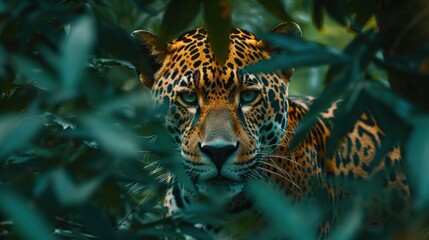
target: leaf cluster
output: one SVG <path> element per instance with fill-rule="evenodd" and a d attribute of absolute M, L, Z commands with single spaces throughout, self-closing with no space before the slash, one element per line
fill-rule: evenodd
<path fill-rule="evenodd" d="M 0 2 L 0 239 L 135 239 L 182 238 L 186 235 L 207 240 L 207 234 L 194 226 L 198 223 L 206 223 L 228 229 L 235 228 L 242 232 L 252 232 L 255 223 L 247 216 L 225 222 L 221 204 L 215 199 L 209 199 L 193 206 L 179 216 L 165 217 L 166 210 L 162 205 L 162 197 L 168 187 L 165 179 L 170 171 L 181 181 L 187 181 L 174 146 L 155 117 L 148 91 L 142 88 L 137 80 L 136 69 L 151 74 L 149 57 L 142 54 L 138 45 L 129 37 L 129 33 L 145 23 L 156 29 L 158 23 L 162 39 L 168 40 L 185 30 L 202 13 L 209 32 L 209 40 L 219 61 L 224 61 L 228 52 L 228 36 L 234 17 L 231 13 L 236 3 L 225 0 L 173 0 L 166 3 L 148 0 L 106 1 L 64 1 L 48 0 L 26 1 L 11 0 Z M 318 43 L 279 36 L 267 36 L 267 40 L 279 47 L 278 55 L 248 68 L 252 72 L 327 65 L 329 69 L 326 75 L 326 87 L 296 131 L 294 144 L 298 143 L 317 119 L 332 103 L 341 99 L 340 106 L 336 111 L 337 119 L 327 146 L 327 154 L 332 155 L 338 144 L 364 110 L 370 109 L 385 132 L 385 137 L 375 155 L 378 162 L 393 144 L 400 144 L 404 151 L 405 165 L 415 198 L 410 218 L 390 222 L 372 232 L 359 233 L 365 214 L 358 198 L 343 206 L 349 210 L 331 236 L 337 239 L 351 239 L 356 236 L 389 237 L 399 228 L 414 229 L 416 237 L 428 237 L 428 230 L 423 227 L 429 219 L 426 213 L 429 206 L 429 158 L 429 117 L 389 88 L 383 78 L 392 69 L 416 73 L 416 67 L 428 53 L 427 46 L 417 53 L 397 58 L 384 57 L 381 44 L 382 33 L 367 27 L 373 16 L 375 7 L 373 1 L 314 0 L 310 1 L 298 1 L 305 10 L 312 9 L 311 17 L 318 28 L 325 28 L 327 19 L 354 33 L 352 41 L 342 50 Z M 255 236 L 312 239 L 316 224 L 330 213 L 323 211 L 330 204 L 322 201 L 318 206 L 311 203 L 297 206 L 266 184 L 253 182 L 246 191 L 271 225 Z M 290 21 L 295 15 L 285 11 L 286 1 L 258 0 L 257 4 L 264 8 L 278 21 Z M 364 195 L 371 195 L 380 191 L 378 179 L 356 187 Z M 343 184 L 354 185 L 347 179 L 343 179 Z"/>
<path fill-rule="evenodd" d="M 155 119 L 149 92 L 141 87 L 137 79 L 136 68 L 150 72 L 148 57 L 142 54 L 138 45 L 129 36 L 129 32 L 115 24 L 113 19 L 105 20 L 105 9 L 112 2 L 74 1 L 2 1 L 0 5 L 0 77 L 1 81 L 0 122 L 0 239 L 142 239 L 163 237 L 174 238 L 185 233 L 192 236 L 207 235 L 194 227 L 195 221 L 187 216 L 173 218 L 165 216 L 166 210 L 162 205 L 162 198 L 168 186 L 166 182 L 167 172 L 174 171 L 180 180 L 184 175 L 182 167 L 177 159 L 177 152 L 158 121 Z M 127 5 L 141 7 L 140 11 L 150 11 L 150 6 L 142 1 L 129 1 Z"/>

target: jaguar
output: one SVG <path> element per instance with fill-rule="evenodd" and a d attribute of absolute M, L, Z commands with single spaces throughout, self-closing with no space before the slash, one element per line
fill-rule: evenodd
<path fill-rule="evenodd" d="M 148 31 L 140 30 L 135 31 L 131 34 L 140 44 L 145 53 L 149 54 L 155 74 L 139 74 L 140 81 L 151 91 L 154 102 L 161 110 L 160 118 L 180 152 L 181 161 L 192 182 L 192 187 L 176 182 L 167 193 L 164 202 L 169 210 L 169 214 L 176 214 L 199 199 L 214 193 L 216 197 L 227 199 L 229 211 L 237 213 L 253 206 L 243 192 L 249 181 L 260 180 L 270 182 L 283 192 L 288 199 L 298 203 L 301 199 L 320 201 L 321 192 L 330 202 L 335 203 L 353 192 L 335 181 L 335 177 L 345 177 L 354 181 L 366 181 L 386 169 L 391 170 L 381 176 L 383 188 L 397 191 L 402 199 L 409 199 L 410 192 L 406 177 L 402 169 L 402 161 L 400 148 L 393 146 L 380 162 L 373 159 L 385 135 L 369 110 L 362 113 L 355 125 L 339 143 L 332 157 L 325 155 L 328 140 L 334 127 L 333 122 L 339 103 L 335 103 L 326 111 L 319 114 L 317 120 L 304 139 L 294 148 L 290 148 L 296 128 L 310 108 L 314 99 L 310 97 L 293 97 L 288 95 L 288 88 L 294 69 L 286 69 L 265 73 L 248 73 L 246 67 L 259 61 L 268 59 L 277 52 L 277 47 L 269 44 L 247 31 L 237 27 L 231 28 L 228 58 L 223 62 L 219 61 L 211 48 L 206 27 L 200 27 L 183 34 L 171 42 L 164 42 L 156 35 Z M 300 27 L 292 21 L 280 24 L 272 29 L 270 33 L 290 37 L 301 37 Z M 321 232 L 330 226 L 321 224 Z"/>

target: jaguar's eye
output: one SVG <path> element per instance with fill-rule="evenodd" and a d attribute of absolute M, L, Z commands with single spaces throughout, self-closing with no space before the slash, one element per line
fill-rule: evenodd
<path fill-rule="evenodd" d="M 259 98 L 260 92 L 255 90 L 246 90 L 242 92 L 240 98 L 240 103 L 243 105 L 247 105 L 251 104 Z"/>
<path fill-rule="evenodd" d="M 179 98 L 182 103 L 187 106 L 196 106 L 197 104 L 197 97 L 196 93 L 192 92 L 183 92 L 179 93 Z"/>

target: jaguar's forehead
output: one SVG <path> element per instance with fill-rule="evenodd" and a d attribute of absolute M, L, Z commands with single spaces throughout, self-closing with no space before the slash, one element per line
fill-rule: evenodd
<path fill-rule="evenodd" d="M 239 28 L 232 28 L 230 35 L 230 41 L 228 59 L 223 63 L 218 62 L 209 44 L 207 28 L 200 27 L 184 34 L 170 43 L 168 49 L 162 70 L 158 73 L 160 77 L 179 88 L 192 86 L 197 87 L 202 92 L 207 95 L 220 94 L 232 95 L 236 88 L 241 86 L 246 81 L 251 83 L 254 77 L 248 76 L 241 71 L 243 67 L 255 62 L 269 57 L 269 52 L 262 41 L 258 39 L 255 35 Z"/>
<path fill-rule="evenodd" d="M 166 61 L 169 69 L 187 69 L 192 70 L 206 68 L 219 71 L 221 73 L 229 69 L 239 69 L 249 64 L 268 57 L 268 53 L 265 48 L 265 45 L 253 34 L 239 28 L 232 28 L 230 35 L 230 41 L 228 59 L 222 64 L 217 61 L 208 41 L 208 33 L 206 27 L 201 27 L 183 34 L 183 35 L 172 41 L 169 47 Z"/>
<path fill-rule="evenodd" d="M 193 30 L 186 32 L 176 39 L 172 41 L 173 45 L 175 43 L 188 43 L 191 41 L 206 41 L 208 36 L 208 32 L 206 27 L 200 27 Z M 259 41 L 255 35 L 247 31 L 237 27 L 233 27 L 231 30 L 230 37 L 231 40 L 237 40 L 243 41 L 254 40 Z"/>

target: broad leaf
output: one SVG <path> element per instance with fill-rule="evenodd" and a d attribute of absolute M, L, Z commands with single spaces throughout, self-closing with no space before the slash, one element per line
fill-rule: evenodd
<path fill-rule="evenodd" d="M 181 224 L 180 227 L 181 232 L 196 239 L 212 239 L 208 233 L 204 230 L 193 225 L 187 224 Z"/>
<path fill-rule="evenodd" d="M 16 78 L 14 81 L 15 84 L 20 85 L 28 84 L 33 86 L 39 89 L 49 91 L 56 90 L 59 86 L 59 81 L 55 80 L 54 76 L 43 68 L 41 64 L 26 58 L 20 57 L 16 57 L 14 63 L 14 64 L 17 69 L 18 73 L 23 76 L 20 78 Z"/>
<path fill-rule="evenodd" d="M 289 14 L 287 13 L 285 9 L 282 1 L 278 0 L 258 0 L 258 2 L 262 5 L 275 16 L 280 19 L 284 21 L 289 22 L 293 21 Z"/>
<path fill-rule="evenodd" d="M 66 36 L 61 45 L 58 71 L 61 77 L 62 82 L 62 86 L 65 91 L 74 91 L 83 72 L 86 61 L 91 53 L 95 39 L 95 27 L 94 20 L 88 16 L 85 16 L 80 18 L 72 24 L 70 33 Z"/>
<path fill-rule="evenodd" d="M 180 34 L 192 21 L 197 15 L 200 9 L 201 0 L 171 0 L 164 14 L 162 22 L 161 33 L 161 37 L 164 41 L 168 41 Z"/>
<path fill-rule="evenodd" d="M 0 158 L 6 155 L 12 151 L 16 150 L 28 144 L 31 139 L 36 135 L 38 131 L 42 126 L 42 122 L 40 118 L 34 115 L 9 114 L 11 115 L 4 115 L 0 117 Z"/>
<path fill-rule="evenodd" d="M 85 115 L 80 118 L 81 123 L 85 126 L 85 130 L 89 132 L 94 138 L 102 147 L 105 150 L 117 156 L 136 156 L 141 150 L 132 136 L 130 132 L 125 129 L 123 129 L 112 119 L 105 117 L 99 117 L 95 115 Z"/>
<path fill-rule="evenodd" d="M 345 25 L 346 23 L 346 16 L 345 5 L 346 1 L 340 0 L 327 0 L 329 1 L 325 1 L 325 7 L 328 14 L 339 23 L 342 25 Z"/>
<path fill-rule="evenodd" d="M 92 204 L 88 202 L 80 208 L 74 211 L 78 215 L 80 222 L 85 228 L 90 233 L 96 235 L 100 239 L 116 239 L 114 233 L 113 228 L 111 224 L 111 220 L 107 218 L 107 216 L 103 214 Z"/>
<path fill-rule="evenodd" d="M 357 25 L 358 29 L 362 29 L 373 15 L 374 15 L 376 7 L 376 2 L 375 2 L 371 0 L 352 0 L 348 2 L 347 1 L 347 6 L 346 6 L 348 14 L 355 14 L 354 20 L 354 24 Z"/>
<path fill-rule="evenodd" d="M 55 194 L 60 203 L 65 206 L 70 206 L 77 205 L 83 203 L 88 200 L 91 195 L 96 191 L 104 179 L 104 174 L 94 178 L 90 180 L 79 184 L 79 185 L 75 184 L 69 175 L 64 169 L 60 168 L 52 172 L 51 178 Z"/>
<path fill-rule="evenodd" d="M 352 131 L 354 126 L 356 122 L 365 111 L 368 105 L 368 96 L 363 90 L 363 84 L 358 86 L 349 94 L 352 95 L 342 101 L 337 103 L 338 106 L 336 111 L 334 113 L 335 117 L 332 122 L 333 128 L 327 142 L 325 153 L 327 159 L 330 159 L 334 154 L 338 144 L 342 141 L 344 137 L 348 132 Z"/>
<path fill-rule="evenodd" d="M 266 40 L 276 46 L 281 51 L 267 60 L 260 61 L 247 67 L 246 70 L 253 73 L 262 72 L 270 72 L 281 69 L 288 69 L 293 67 L 316 66 L 330 64 L 334 65 L 344 63 L 348 61 L 348 57 L 340 51 L 332 48 L 323 47 L 316 44 L 292 37 L 276 35 L 269 35 Z"/>
<path fill-rule="evenodd" d="M 114 99 L 103 104 L 99 108 L 100 114 L 108 116 L 116 112 L 124 111 L 133 112 L 137 109 L 142 109 L 147 110 L 151 108 L 152 101 L 148 92 L 141 91 L 131 94 L 126 95 L 122 97 Z"/>
<path fill-rule="evenodd" d="M 318 30 L 322 29 L 323 25 L 324 11 L 324 6 L 326 2 L 326 0 L 315 0 L 313 5 L 312 14 L 312 19 Z"/>
<path fill-rule="evenodd" d="M 337 225 L 332 229 L 332 234 L 329 239 L 337 240 L 350 239 L 354 239 L 360 229 L 364 217 L 363 214 L 363 210 L 359 205 L 355 203 L 348 211 L 339 221 L 342 223 Z"/>
<path fill-rule="evenodd" d="M 35 240 L 48 240 L 55 239 L 53 236 L 53 229 L 50 228 L 40 212 L 36 208 L 31 208 L 29 203 L 21 197 L 13 192 L 2 189 L 0 191 L 0 211 L 2 215 L 8 217 L 13 221 L 16 232 L 22 239 Z"/>
<path fill-rule="evenodd" d="M 271 225 L 270 229 L 275 230 L 280 237 L 291 239 L 315 239 L 316 226 L 320 217 L 316 209 L 314 209 L 308 206 L 306 208 L 301 205 L 294 205 L 284 197 L 284 195 L 274 190 L 272 185 L 260 182 L 254 182 L 249 184 L 247 193 L 248 193 L 255 203 L 256 207 L 262 211 Z M 310 211 L 312 215 L 308 215 Z"/>
<path fill-rule="evenodd" d="M 229 46 L 230 42 L 229 37 L 232 25 L 231 24 L 231 5 L 229 0 L 204 0 L 204 11 L 206 23 L 208 30 L 208 37 L 210 45 L 218 61 L 222 64 L 226 61 L 229 53 Z"/>
<path fill-rule="evenodd" d="M 315 99 L 309 110 L 299 124 L 295 130 L 295 134 L 291 143 L 291 149 L 295 148 L 306 136 L 311 127 L 316 123 L 320 116 L 319 114 L 327 110 L 331 107 L 334 102 L 340 100 L 345 94 L 344 90 L 350 88 L 350 85 L 353 80 L 350 76 L 352 75 L 352 70 L 348 69 L 344 69 L 331 84 L 329 84 L 319 97 L 320 98 Z"/>
<path fill-rule="evenodd" d="M 2 14 L 8 11 L 9 9 L 8 5 L 3 1 L 0 1 L 0 14 Z"/>
<path fill-rule="evenodd" d="M 150 63 L 149 56 L 145 56 L 137 43 L 133 41 L 130 37 L 129 33 L 125 32 L 124 30 L 112 25 L 110 25 L 105 22 L 99 22 L 97 25 L 97 34 L 98 38 L 103 40 L 99 41 L 99 48 L 115 56 L 120 59 L 125 60 L 130 62 L 138 69 L 143 73 L 152 74 L 151 64 Z M 109 39 L 107 41 L 103 39 Z"/>
<path fill-rule="evenodd" d="M 382 86 L 378 84 L 373 83 L 366 88 L 365 91 L 369 96 L 369 108 L 371 109 L 371 113 L 375 118 L 383 131 L 385 136 L 380 143 L 380 145 L 377 149 L 374 159 L 371 164 L 371 168 L 377 166 L 381 160 L 385 157 L 388 152 L 392 150 L 394 146 L 402 144 L 408 132 L 410 127 L 406 120 L 402 119 L 400 115 L 399 115 L 383 101 L 388 100 L 384 98 L 390 98 L 393 104 L 395 96 L 391 94 L 387 87 Z M 398 111 L 405 111 L 409 108 L 406 105 Z M 412 119 L 410 118 L 414 114 L 410 114 L 406 119 Z M 397 95 L 396 98 L 400 98 Z M 401 126 L 400 128 L 397 126 Z"/>
<path fill-rule="evenodd" d="M 406 165 L 408 169 L 408 176 L 413 184 L 416 195 L 416 201 L 415 203 L 417 208 L 424 207 L 429 205 L 429 173 L 428 175 L 429 169 L 429 118 L 427 115 L 415 118 L 414 123 L 413 130 L 407 142 L 405 151 L 406 155 Z"/>

